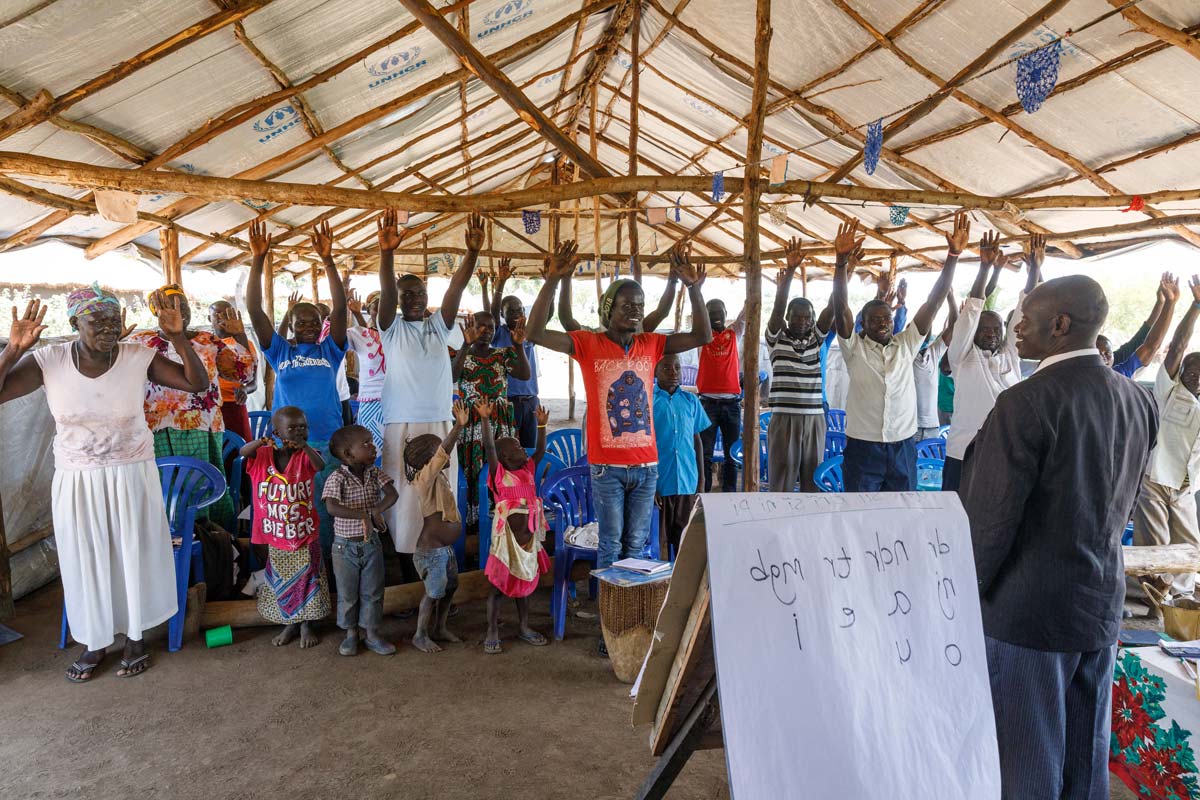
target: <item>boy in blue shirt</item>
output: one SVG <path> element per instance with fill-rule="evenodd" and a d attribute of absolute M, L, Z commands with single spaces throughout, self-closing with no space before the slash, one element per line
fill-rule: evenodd
<path fill-rule="evenodd" d="M 689 522 L 696 502 L 703 457 L 700 433 L 712 425 L 697 396 L 680 389 L 682 370 L 678 354 L 663 355 L 656 367 L 653 412 L 657 451 L 659 460 L 656 499 L 660 515 L 660 530 L 670 547 L 678 551 L 683 532 Z"/>

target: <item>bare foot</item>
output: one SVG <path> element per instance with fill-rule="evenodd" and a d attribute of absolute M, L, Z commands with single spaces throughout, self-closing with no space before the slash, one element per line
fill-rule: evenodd
<path fill-rule="evenodd" d="M 316 646 L 319 642 L 319 638 L 312 629 L 310 622 L 302 622 L 300 626 L 300 645 L 301 649 L 307 649 Z"/>
<path fill-rule="evenodd" d="M 413 637 L 412 645 L 424 653 L 433 653 L 442 652 L 442 648 L 429 638 L 428 634 L 419 633 Z"/>
<path fill-rule="evenodd" d="M 437 641 L 451 643 L 460 643 L 463 641 L 454 634 L 449 631 L 446 627 L 443 627 L 439 630 L 434 632 L 432 638 Z"/>
<path fill-rule="evenodd" d="M 288 644 L 296 639 L 300 632 L 299 630 L 300 626 L 296 624 L 287 624 L 277 636 L 272 639 L 273 646 L 282 646 Z"/>

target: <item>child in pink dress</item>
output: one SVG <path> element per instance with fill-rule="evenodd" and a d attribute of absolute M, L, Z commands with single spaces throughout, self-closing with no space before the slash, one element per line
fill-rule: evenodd
<path fill-rule="evenodd" d="M 537 411 L 538 433 L 536 450 L 531 458 L 515 437 L 503 437 L 497 441 L 493 440 L 491 418 L 494 408 L 489 400 L 481 400 L 474 404 L 481 420 L 483 442 L 489 469 L 489 484 L 495 504 L 490 552 L 484 571 L 492 586 L 488 601 L 488 630 L 484 645 L 484 653 L 497 654 L 502 651 L 498 629 L 499 602 L 502 595 L 516 599 L 519 623 L 519 639 L 535 646 L 545 646 L 548 642 L 545 636 L 531 629 L 528 623 L 528 596 L 537 588 L 540 576 L 549 570 L 550 562 L 542 546 L 547 528 L 542 502 L 537 493 L 535 475 L 538 463 L 545 453 L 548 411 L 540 406 Z"/>

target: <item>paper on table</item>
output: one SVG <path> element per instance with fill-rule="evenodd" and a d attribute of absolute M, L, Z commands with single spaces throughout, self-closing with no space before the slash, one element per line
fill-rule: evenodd
<path fill-rule="evenodd" d="M 955 493 L 909 493 L 905 494 L 726 494 L 704 496 L 720 707 L 732 793 L 735 798 L 829 797 L 966 798 L 985 800 L 1001 796 L 997 746 L 968 522 Z"/>

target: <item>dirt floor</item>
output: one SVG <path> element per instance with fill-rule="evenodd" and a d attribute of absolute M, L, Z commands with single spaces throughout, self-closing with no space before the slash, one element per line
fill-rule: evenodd
<path fill-rule="evenodd" d="M 515 611 L 510 604 L 502 611 L 505 654 L 484 655 L 485 604 L 463 605 L 450 627 L 466 641 L 434 656 L 422 654 L 409 645 L 416 620 L 388 619 L 383 632 L 402 646 L 397 656 L 338 656 L 339 630 L 327 623 L 317 648 L 272 647 L 273 628 L 237 630 L 233 646 L 208 651 L 199 640 L 186 641 L 180 653 L 166 653 L 164 631 L 150 636 L 156 664 L 142 676 L 125 679 L 115 677 L 120 651 L 114 648 L 90 685 L 70 685 L 62 676 L 76 650 L 57 650 L 61 593 L 54 583 L 17 603 L 17 617 L 7 623 L 26 637 L 0 649 L 0 799 L 75 798 L 126 800 L 130 798 L 334 798 L 631 798 L 652 764 L 645 731 L 631 729 L 629 689 L 594 652 L 599 625 L 593 620 L 569 619 L 566 639 L 538 649 L 515 640 Z M 673 800 L 729 797 L 722 751 L 699 752 L 685 767 L 669 796 Z M 548 592 L 534 596 L 532 625 L 550 632 Z"/>

